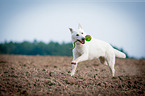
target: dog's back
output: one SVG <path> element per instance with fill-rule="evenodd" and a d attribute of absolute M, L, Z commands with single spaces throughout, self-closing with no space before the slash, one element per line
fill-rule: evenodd
<path fill-rule="evenodd" d="M 91 41 L 86 43 L 84 46 L 84 47 L 88 47 L 86 49 L 88 52 L 88 56 L 89 60 L 93 59 L 98 58 L 101 56 L 106 57 L 106 53 L 109 48 L 111 51 L 112 47 L 113 46 L 109 46 L 111 45 L 103 41 L 93 38 L 92 39 Z"/>

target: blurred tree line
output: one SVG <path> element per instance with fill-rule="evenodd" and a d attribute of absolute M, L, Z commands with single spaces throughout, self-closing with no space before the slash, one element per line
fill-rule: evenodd
<path fill-rule="evenodd" d="M 50 41 L 48 44 L 47 42 L 47 44 L 41 41 L 39 42 L 36 40 L 32 41 L 34 42 L 24 41 L 19 43 L 17 42 L 12 42 L 12 41 L 10 42 L 0 43 L 0 54 L 14 54 L 29 55 L 51 55 L 66 56 L 72 56 L 72 52 L 68 49 L 72 47 L 72 43 L 64 43 L 64 42 L 61 44 L 60 44 L 57 42 Z"/>
<path fill-rule="evenodd" d="M 70 42 L 71 43 L 66 43 L 64 42 L 60 44 L 61 43 L 50 41 L 49 43 L 45 43 L 41 41 L 34 40 L 33 42 L 26 41 L 20 42 L 11 42 L 13 41 L 8 42 L 0 43 L 0 54 L 14 54 L 29 55 L 46 55 L 61 56 L 72 56 L 72 51 L 70 50 L 69 49 L 73 47 L 72 43 Z M 122 48 L 120 49 L 116 47 L 113 48 L 117 49 L 120 50 L 120 51 L 125 53 L 127 56 L 128 57 L 127 53 L 125 52 L 124 51 Z"/>

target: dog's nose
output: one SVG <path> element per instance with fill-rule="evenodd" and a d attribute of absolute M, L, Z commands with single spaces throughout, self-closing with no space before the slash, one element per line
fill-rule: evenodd
<path fill-rule="evenodd" d="M 82 38 L 82 39 L 81 43 L 84 44 L 85 44 L 85 38 Z"/>
<path fill-rule="evenodd" d="M 85 38 L 82 38 L 82 40 L 85 40 Z"/>

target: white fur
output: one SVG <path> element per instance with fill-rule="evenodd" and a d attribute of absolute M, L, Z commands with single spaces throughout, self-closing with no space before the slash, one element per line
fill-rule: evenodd
<path fill-rule="evenodd" d="M 74 49 L 73 50 L 73 55 L 72 68 L 71 75 L 72 77 L 75 73 L 77 66 L 78 63 L 82 61 L 95 59 L 95 58 L 99 59 L 100 55 L 102 57 L 104 57 L 105 63 L 105 64 L 109 66 L 110 71 L 113 76 L 114 76 L 115 72 L 114 65 L 115 67 L 115 57 L 124 58 L 126 58 L 126 55 L 123 53 L 113 48 L 109 43 L 96 39 L 91 36 L 92 37 L 91 41 L 85 41 L 85 44 L 83 44 L 78 41 L 75 45 L 76 45 Z M 80 24 L 79 23 L 79 27 L 78 29 L 80 30 L 76 31 L 74 31 L 71 27 L 70 29 L 72 37 L 73 44 L 76 40 L 78 40 L 82 41 L 82 37 L 83 39 L 87 35 L 83 30 Z M 79 34 L 79 36 L 76 35 Z"/>

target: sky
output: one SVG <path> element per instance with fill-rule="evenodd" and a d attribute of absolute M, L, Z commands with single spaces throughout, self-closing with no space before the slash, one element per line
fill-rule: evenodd
<path fill-rule="evenodd" d="M 24 41 L 24 40 L 33 42 L 35 40 L 42 41 L 47 43 L 51 41 L 60 42 L 60 43 L 65 42 L 71 42 L 71 34 L 69 30 L 70 27 L 77 31 L 79 22 L 81 24 L 85 32 L 97 39 L 105 41 L 119 48 L 123 48 L 125 52 L 127 52 L 129 56 L 137 57 L 138 58 L 145 57 L 145 19 L 145 0 L 0 0 L 0 43 L 7 41 L 7 42 L 11 41 L 20 42 Z"/>

